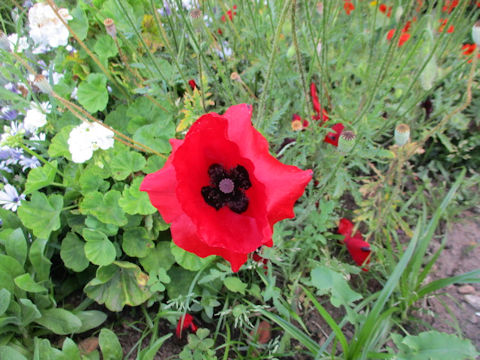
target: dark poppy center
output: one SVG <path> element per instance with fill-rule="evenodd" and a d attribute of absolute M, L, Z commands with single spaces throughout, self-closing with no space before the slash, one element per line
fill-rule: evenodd
<path fill-rule="evenodd" d="M 243 166 L 239 165 L 229 170 L 218 164 L 213 164 L 208 168 L 208 173 L 210 180 L 210 185 L 202 187 L 201 192 L 202 196 L 207 204 L 218 210 L 225 206 L 236 213 L 240 214 L 247 210 L 249 202 L 249 200 L 244 191 L 251 187 L 248 171 Z"/>

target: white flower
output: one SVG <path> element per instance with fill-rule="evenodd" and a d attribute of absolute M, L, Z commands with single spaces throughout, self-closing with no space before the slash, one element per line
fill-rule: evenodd
<path fill-rule="evenodd" d="M 87 123 L 85 122 L 71 130 L 68 142 L 69 150 L 72 156 L 73 162 L 82 163 L 88 160 L 92 157 L 94 151 L 99 148 L 106 150 L 114 146 L 114 138 L 113 140 L 114 133 L 110 130 L 97 123 Z"/>
<path fill-rule="evenodd" d="M 0 191 L 0 205 L 5 209 L 15 212 L 20 204 L 21 206 L 21 200 L 25 200 L 25 195 L 23 195 L 23 194 L 19 196 L 17 191 L 12 185 L 8 184 L 7 183 L 4 187 L 3 191 Z"/>
<path fill-rule="evenodd" d="M 13 33 L 9 35 L 8 36 L 8 40 L 10 44 L 10 51 L 14 51 L 16 47 L 16 53 L 21 53 L 29 47 L 27 40 L 27 38 L 23 36 L 19 38 L 17 33 Z"/>
<path fill-rule="evenodd" d="M 39 107 L 35 102 L 31 102 L 31 107 L 26 113 L 24 120 L 23 126 L 26 131 L 33 133 L 39 128 L 43 126 L 47 123 L 47 118 L 46 113 L 50 113 L 51 105 L 47 102 L 42 102 Z"/>
<path fill-rule="evenodd" d="M 37 53 L 47 49 L 50 47 L 54 48 L 60 46 L 64 46 L 68 44 L 69 31 L 64 25 L 49 5 L 45 3 L 38 3 L 29 9 L 28 16 L 30 31 L 30 36 L 38 47 L 40 48 L 33 52 Z M 74 19 L 69 14 L 68 9 L 62 8 L 58 10 L 59 15 L 66 21 Z"/>

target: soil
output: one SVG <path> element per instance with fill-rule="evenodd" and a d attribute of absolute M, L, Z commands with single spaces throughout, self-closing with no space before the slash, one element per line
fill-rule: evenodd
<path fill-rule="evenodd" d="M 426 298 L 419 305 L 420 309 L 418 312 L 421 319 L 438 331 L 455 334 L 470 339 L 477 349 L 480 349 L 480 283 L 474 284 L 459 284 L 446 287 L 433 296 Z M 480 268 L 480 217 L 478 213 L 466 212 L 461 215 L 462 221 L 454 224 L 447 232 L 447 242 L 445 247 L 427 279 L 427 282 L 437 279 L 459 275 Z M 433 252 L 439 247 L 440 243 L 433 244 Z"/>

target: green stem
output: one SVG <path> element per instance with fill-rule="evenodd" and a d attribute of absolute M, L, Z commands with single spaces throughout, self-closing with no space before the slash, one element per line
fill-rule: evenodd
<path fill-rule="evenodd" d="M 18 144 L 24 151 L 38 159 L 38 160 L 44 164 L 49 166 L 55 170 L 55 172 L 63 178 L 65 177 L 63 173 L 55 167 L 53 165 L 40 155 L 35 152 L 23 144 L 21 143 L 19 144 Z"/>
<path fill-rule="evenodd" d="M 254 123 L 259 131 L 262 127 L 264 122 L 265 104 L 272 74 L 275 61 L 275 55 L 277 51 L 281 30 L 285 21 L 288 10 L 290 6 L 290 0 L 285 0 L 285 1 L 280 17 L 279 21 L 276 28 L 274 38 L 274 42 L 272 48 L 268 65 L 266 78 L 265 83 L 260 99 L 259 106 L 259 110 L 256 119 Z"/>
<path fill-rule="evenodd" d="M 296 0 L 292 0 L 291 24 L 292 28 L 292 37 L 295 50 L 297 63 L 303 88 L 305 100 L 304 106 L 305 114 L 309 113 L 308 112 L 307 104 L 309 103 L 309 97 L 305 77 L 303 66 L 302 66 L 300 50 L 298 44 L 296 32 L 296 24 L 295 20 L 296 14 L 296 7 L 297 5 Z"/>

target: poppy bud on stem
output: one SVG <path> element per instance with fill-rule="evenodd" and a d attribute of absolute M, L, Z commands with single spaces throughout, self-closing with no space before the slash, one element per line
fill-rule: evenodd
<path fill-rule="evenodd" d="M 53 90 L 49 83 L 48 82 L 45 76 L 44 76 L 40 74 L 36 74 L 34 80 L 34 85 L 40 89 L 40 91 L 49 95 L 53 95 Z"/>
<path fill-rule="evenodd" d="M 477 47 L 480 46 L 480 20 L 479 20 L 473 25 L 472 30 L 472 36 L 473 40 L 477 46 Z"/>
<path fill-rule="evenodd" d="M 410 135 L 410 128 L 407 124 L 403 124 L 403 123 L 396 126 L 394 135 L 395 143 L 400 147 L 404 145 L 409 141 Z"/>
<path fill-rule="evenodd" d="M 116 39 L 117 33 L 116 27 L 113 19 L 109 18 L 107 18 L 104 20 L 104 24 L 107 34 L 109 35 L 114 39 Z"/>

